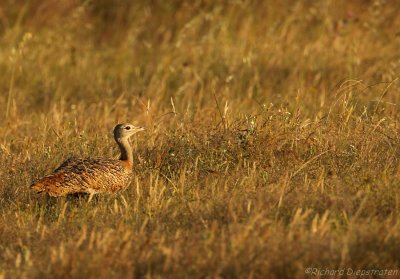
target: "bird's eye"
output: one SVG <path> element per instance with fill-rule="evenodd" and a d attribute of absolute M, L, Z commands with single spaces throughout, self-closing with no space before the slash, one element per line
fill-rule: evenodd
<path fill-rule="evenodd" d="M 128 126 L 124 128 L 127 130 L 130 130 L 131 128 L 132 127 Z"/>

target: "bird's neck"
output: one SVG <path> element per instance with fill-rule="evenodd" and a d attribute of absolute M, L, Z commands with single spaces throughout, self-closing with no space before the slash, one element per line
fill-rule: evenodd
<path fill-rule="evenodd" d="M 132 149 L 130 144 L 128 140 L 128 138 L 119 138 L 121 139 L 116 139 L 116 141 L 120 149 L 121 153 L 120 160 L 127 162 L 129 166 L 132 166 L 133 164 L 133 158 Z"/>

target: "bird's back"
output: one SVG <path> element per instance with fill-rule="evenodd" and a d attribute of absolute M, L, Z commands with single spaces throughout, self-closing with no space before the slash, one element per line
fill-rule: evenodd
<path fill-rule="evenodd" d="M 131 166 L 123 161 L 114 159 L 96 158 L 89 158 L 81 159 L 71 158 L 62 163 L 52 174 L 38 180 L 31 185 L 31 188 L 39 192 L 45 191 L 51 196 L 62 196 L 73 193 L 91 193 L 116 192 L 125 189 L 129 184 L 131 177 Z"/>

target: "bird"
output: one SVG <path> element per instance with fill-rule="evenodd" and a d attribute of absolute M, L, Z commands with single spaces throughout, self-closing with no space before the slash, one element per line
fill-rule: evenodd
<path fill-rule="evenodd" d="M 115 126 L 113 132 L 115 141 L 119 147 L 121 154 L 119 159 L 103 158 L 96 157 L 90 158 L 69 158 L 64 162 L 49 175 L 42 178 L 32 183 L 31 189 L 39 193 L 45 192 L 52 197 L 59 197 L 71 194 L 76 194 L 85 193 L 90 194 L 90 200 L 94 194 L 103 193 L 113 193 L 121 191 L 127 188 L 132 178 L 133 164 L 133 158 L 132 149 L 128 139 L 133 135 L 141 131 L 146 130 L 142 127 L 138 127 L 128 123 L 122 123 Z"/>

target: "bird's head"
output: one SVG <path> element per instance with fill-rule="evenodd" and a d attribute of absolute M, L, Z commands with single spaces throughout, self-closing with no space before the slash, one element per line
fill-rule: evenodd
<path fill-rule="evenodd" d="M 138 127 L 128 123 L 123 123 L 115 126 L 113 133 L 114 133 L 114 137 L 116 141 L 120 141 L 121 139 L 128 138 L 134 134 L 135 134 L 138 132 L 145 130 L 143 127 Z"/>

